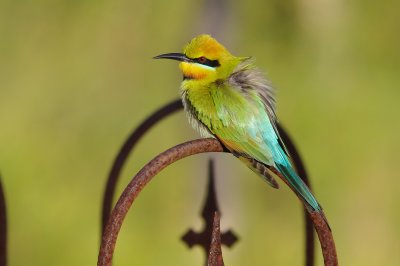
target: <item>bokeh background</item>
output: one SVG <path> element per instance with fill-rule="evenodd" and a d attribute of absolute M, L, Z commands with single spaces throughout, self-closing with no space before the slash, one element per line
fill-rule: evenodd
<path fill-rule="evenodd" d="M 115 154 L 132 129 L 157 108 L 178 97 L 181 77 L 176 62 L 154 61 L 151 57 L 166 52 L 179 52 L 190 39 L 200 33 L 211 33 L 236 55 L 255 56 L 259 67 L 266 71 L 278 91 L 278 112 L 280 120 L 296 142 L 306 163 L 316 195 L 324 207 L 334 233 L 341 265 L 400 265 L 400 182 L 398 152 L 400 148 L 399 106 L 400 92 L 400 26 L 398 1 L 318 1 L 314 0 L 266 1 L 139 1 L 1 0 L 0 5 L 0 169 L 7 199 L 9 226 L 9 265 L 92 265 L 96 264 L 100 235 L 100 210 L 105 180 Z M 223 215 L 222 229 L 232 228 L 241 238 L 234 248 L 223 250 L 225 265 L 302 265 L 304 260 L 302 208 L 295 197 L 286 187 L 274 191 L 231 155 L 199 155 L 179 162 L 163 171 L 138 198 L 125 221 L 116 246 L 115 265 L 204 265 L 204 257 L 201 248 L 190 250 L 178 239 L 190 227 L 200 231 L 203 223 L 199 215 L 205 190 L 207 161 L 210 156 L 216 158 L 218 195 Z M 198 136 L 189 126 L 181 111 L 160 123 L 142 140 L 124 169 L 117 193 L 145 163 L 166 148 Z M 316 265 L 323 265 L 320 254 Z"/>

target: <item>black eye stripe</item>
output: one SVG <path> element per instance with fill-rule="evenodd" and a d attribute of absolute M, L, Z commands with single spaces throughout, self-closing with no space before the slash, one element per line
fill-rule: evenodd
<path fill-rule="evenodd" d="M 219 61 L 217 60 L 210 60 L 204 57 L 201 57 L 193 59 L 194 62 L 204 65 L 212 67 L 216 67 L 220 66 Z"/>

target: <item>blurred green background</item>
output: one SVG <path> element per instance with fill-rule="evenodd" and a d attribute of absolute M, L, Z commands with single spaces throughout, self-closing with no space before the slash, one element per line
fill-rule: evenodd
<path fill-rule="evenodd" d="M 256 57 L 259 67 L 266 71 L 278 91 L 278 113 L 281 121 L 296 142 L 306 163 L 316 195 L 324 208 L 334 233 L 341 265 L 400 265 L 400 183 L 398 154 L 400 81 L 400 38 L 399 1 L 277 1 L 226 1 L 222 6 L 210 1 L 80 1 L 60 0 L 22 1 L 1 0 L 0 8 L 0 169 L 6 192 L 9 222 L 9 265 L 95 265 L 100 238 L 100 210 L 105 180 L 115 154 L 132 129 L 157 108 L 178 97 L 181 77 L 176 62 L 153 61 L 152 56 L 167 52 L 179 52 L 185 43 L 199 33 L 212 33 L 236 55 Z M 163 171 L 138 198 L 125 221 L 117 243 L 114 265 L 204 265 L 204 257 L 201 248 L 190 250 L 178 239 L 189 227 L 200 230 L 203 224 L 199 214 L 205 190 L 207 161 L 210 156 L 216 158 L 218 195 L 222 211 L 222 229 L 232 228 L 241 238 L 233 249 L 223 249 L 225 265 L 304 265 L 302 211 L 296 198 L 286 187 L 276 191 L 270 188 L 231 155 L 198 155 L 179 162 Z M 144 137 L 125 168 L 117 193 L 145 163 L 166 148 L 198 136 L 189 126 L 182 112 L 166 119 Z M 320 254 L 316 265 L 323 265 Z"/>

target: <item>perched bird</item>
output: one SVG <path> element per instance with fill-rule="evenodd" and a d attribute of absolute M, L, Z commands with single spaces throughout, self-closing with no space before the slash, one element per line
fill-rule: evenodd
<path fill-rule="evenodd" d="M 183 80 L 181 86 L 182 101 L 190 122 L 200 133 L 204 137 L 215 137 L 234 155 L 242 161 L 255 172 L 261 176 L 274 188 L 278 188 L 278 184 L 271 173 L 279 175 L 296 193 L 303 202 L 309 211 L 323 212 L 321 207 L 306 185 L 298 175 L 291 164 L 290 157 L 280 137 L 276 127 L 277 120 L 275 112 L 275 104 L 274 91 L 270 84 L 261 72 L 254 66 L 253 61 L 250 57 L 235 57 L 222 45 L 209 35 L 199 35 L 191 40 L 185 47 L 183 53 L 166 53 L 153 58 L 158 59 L 170 59 L 180 61 L 179 65 L 183 75 Z"/>

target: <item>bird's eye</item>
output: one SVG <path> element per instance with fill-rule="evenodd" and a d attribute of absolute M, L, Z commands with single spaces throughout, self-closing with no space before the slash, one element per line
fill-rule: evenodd
<path fill-rule="evenodd" d="M 202 56 L 198 58 L 198 62 L 203 64 L 207 62 L 207 61 L 206 57 Z"/>
<path fill-rule="evenodd" d="M 208 59 L 204 56 L 200 56 L 202 57 L 199 57 L 195 59 L 193 59 L 193 61 L 198 63 L 204 65 L 212 67 L 215 67 L 213 68 L 220 66 L 219 61 L 217 60 L 212 60 Z"/>

